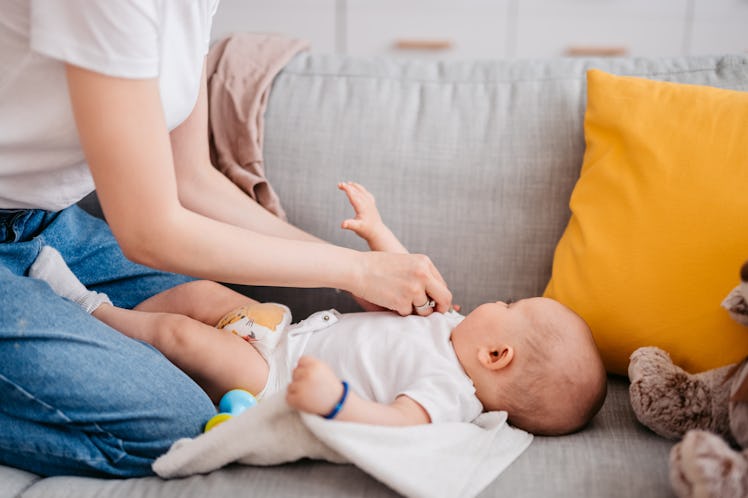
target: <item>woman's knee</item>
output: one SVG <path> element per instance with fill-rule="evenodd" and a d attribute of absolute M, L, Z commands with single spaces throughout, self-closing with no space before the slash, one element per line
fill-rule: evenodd
<path fill-rule="evenodd" d="M 25 405 L 15 402 L 13 407 L 6 407 L 13 415 L 0 413 L 0 424 L 7 429 L 0 440 L 0 462 L 43 475 L 68 475 L 134 477 L 152 474 L 151 464 L 157 458 L 167 452 L 175 441 L 184 438 L 193 438 L 202 433 L 204 425 L 215 413 L 215 408 L 206 395 L 197 385 L 172 366 L 152 369 L 158 372 L 158 379 L 150 379 L 151 386 L 110 392 L 111 402 L 118 406 L 106 408 L 112 403 L 100 402 L 101 406 L 91 406 L 72 417 L 72 410 L 66 410 L 66 417 L 44 417 L 45 413 L 35 404 Z M 72 397 L 85 397 L 85 393 L 73 387 L 68 394 Z M 15 399 L 3 399 L 10 402 Z"/>
<path fill-rule="evenodd" d="M 186 375 L 174 367 L 174 370 L 160 379 L 156 388 L 148 390 L 137 404 L 139 408 L 131 422 L 120 435 L 125 452 L 136 457 L 145 457 L 154 459 L 167 451 L 175 441 L 184 438 L 193 438 L 201 434 L 206 423 L 216 412 L 215 406 L 202 388 Z"/>
<path fill-rule="evenodd" d="M 168 397 L 154 400 L 157 406 L 161 429 L 160 438 L 169 445 L 178 439 L 188 437 L 195 437 L 201 433 L 206 423 L 216 412 L 215 406 L 203 389 L 187 377 L 184 382 L 168 387 L 170 391 Z"/>
<path fill-rule="evenodd" d="M 216 409 L 205 393 L 187 377 L 180 381 L 162 385 L 163 396 L 150 398 L 140 407 L 145 408 L 142 417 L 131 420 L 127 429 L 122 433 L 102 435 L 96 434 L 92 436 L 103 456 L 99 470 L 106 474 L 123 477 L 132 477 L 153 475 L 151 464 L 160 456 L 166 453 L 176 441 L 186 438 L 195 438 L 203 432 L 206 423 L 216 413 Z"/>

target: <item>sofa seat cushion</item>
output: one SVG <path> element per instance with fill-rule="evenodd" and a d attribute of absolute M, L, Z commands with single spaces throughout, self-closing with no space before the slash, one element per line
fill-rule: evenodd
<path fill-rule="evenodd" d="M 637 423 L 628 401 L 628 381 L 612 376 L 609 380 L 608 397 L 600 413 L 584 431 L 562 437 L 536 437 L 531 446 L 478 496 L 483 498 L 507 496 L 573 498 L 581 496 L 630 497 L 658 497 L 670 495 L 667 460 L 673 442 L 663 439 Z M 127 498 L 140 496 L 194 498 L 221 496 L 245 496 L 268 497 L 302 496 L 310 498 L 370 498 L 397 497 L 396 493 L 354 466 L 304 460 L 297 463 L 263 468 L 236 465 L 205 475 L 165 481 L 157 477 L 107 480 L 77 477 L 53 477 L 42 480 L 25 492 L 24 498 L 74 497 L 89 498 L 104 496 L 111 498 Z"/>

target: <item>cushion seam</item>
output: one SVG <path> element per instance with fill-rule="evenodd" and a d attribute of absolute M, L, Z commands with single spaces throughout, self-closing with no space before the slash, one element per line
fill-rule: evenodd
<path fill-rule="evenodd" d="M 46 479 L 45 478 L 37 474 L 31 473 L 32 474 L 36 476 L 37 476 L 37 478 L 30 482 L 15 495 L 16 498 L 23 498 L 23 497 L 26 493 L 28 491 L 39 482 L 40 482 Z"/>
<path fill-rule="evenodd" d="M 457 85 L 461 84 L 470 85 L 496 85 L 520 83 L 535 82 L 580 81 L 586 80 L 586 70 L 597 68 L 594 66 L 583 67 L 584 73 L 579 75 L 564 77 L 535 78 L 529 79 L 511 78 L 504 80 L 485 80 L 481 81 L 459 80 L 446 80 L 415 78 L 411 79 L 403 76 L 388 76 L 357 74 L 346 74 L 321 72 L 299 71 L 284 69 L 280 76 L 287 75 L 306 77 L 329 77 L 341 79 L 363 79 L 387 81 L 395 81 L 413 83 L 427 83 Z M 632 72 L 610 73 L 625 76 L 645 77 L 690 74 L 702 72 L 718 71 L 720 67 L 717 65 L 709 67 L 688 69 L 686 70 L 651 72 Z M 748 67 L 748 62 L 740 65 Z"/>

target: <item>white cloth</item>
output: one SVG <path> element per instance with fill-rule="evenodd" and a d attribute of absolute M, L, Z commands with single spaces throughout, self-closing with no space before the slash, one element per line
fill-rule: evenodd
<path fill-rule="evenodd" d="M 451 332 L 465 317 L 455 312 L 430 314 L 427 318 L 414 315 L 403 317 L 391 312 L 372 312 L 339 314 L 334 309 L 316 313 L 288 329 L 287 350 L 279 353 L 271 362 L 286 371 L 272 374 L 275 390 L 284 389 L 301 354 L 312 356 L 326 362 L 342 380 L 346 380 L 353 392 L 366 399 L 385 404 L 391 403 L 400 395 L 406 395 L 420 404 L 430 416 L 432 423 L 449 422 L 470 422 L 482 412 L 483 408 L 475 393 L 474 385 L 461 366 L 452 346 L 450 338 Z M 286 356 L 285 362 L 278 356 Z"/>
<path fill-rule="evenodd" d="M 506 412 L 490 412 L 482 414 L 472 423 L 459 422 L 401 427 L 386 427 L 327 420 L 311 414 L 300 414 L 286 405 L 284 393 L 276 393 L 249 410 L 194 439 L 183 439 L 175 442 L 171 449 L 154 462 L 153 469 L 160 477 L 173 478 L 209 472 L 233 462 L 250 465 L 274 465 L 298 460 L 305 457 L 339 463 L 348 462 L 352 463 L 401 494 L 412 497 L 445 498 L 473 497 L 505 470 L 531 443 L 532 435 L 506 424 Z"/>
<path fill-rule="evenodd" d="M 168 128 L 173 129 L 188 116 L 196 102 L 204 57 L 208 50 L 212 18 L 219 0 L 5 0 L 0 18 L 0 209 L 31 208 L 58 210 L 73 204 L 93 190 L 93 182 L 80 145 L 69 99 L 64 67 L 65 62 L 111 76 L 127 78 L 158 78 L 164 114 Z"/>

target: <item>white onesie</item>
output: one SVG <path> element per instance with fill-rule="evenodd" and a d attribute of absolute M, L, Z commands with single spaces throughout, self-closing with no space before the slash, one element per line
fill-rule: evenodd
<path fill-rule="evenodd" d="M 402 317 L 390 312 L 375 312 L 340 314 L 333 310 L 315 313 L 305 320 L 289 327 L 285 338 L 269 359 L 270 373 L 264 395 L 284 389 L 290 381 L 290 376 L 300 356 L 309 355 L 326 362 L 340 378 L 348 382 L 352 390 L 365 399 L 386 404 L 393 402 L 398 395 L 406 395 L 420 404 L 428 413 L 432 422 L 470 422 L 481 413 L 483 408 L 475 393 L 474 385 L 461 366 L 450 341 L 451 330 L 465 318 L 454 311 L 446 314 L 434 313 L 427 317 L 413 316 Z"/>

